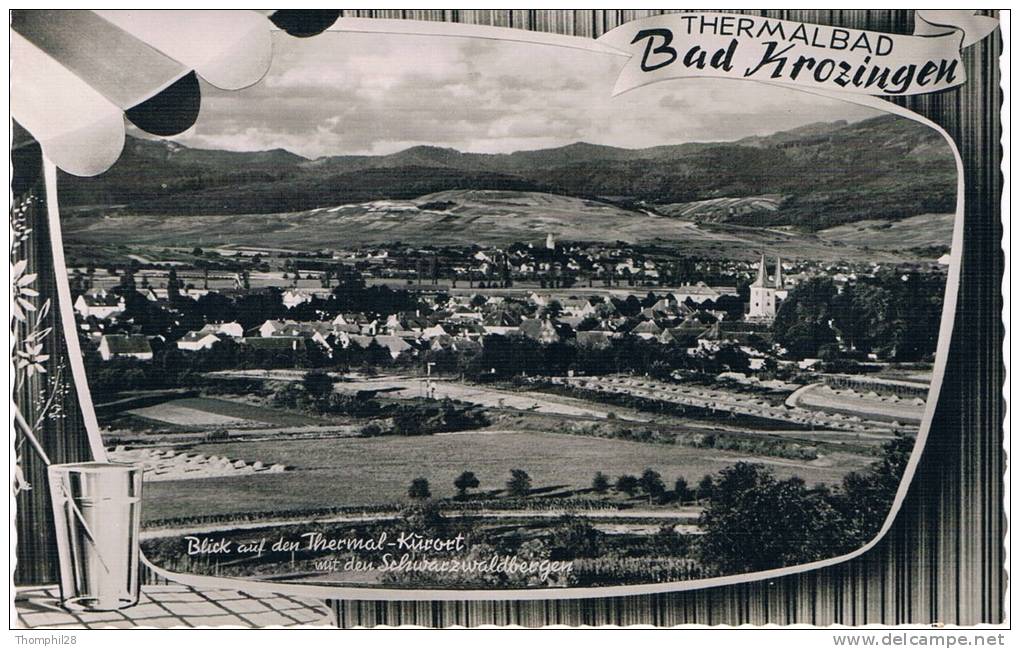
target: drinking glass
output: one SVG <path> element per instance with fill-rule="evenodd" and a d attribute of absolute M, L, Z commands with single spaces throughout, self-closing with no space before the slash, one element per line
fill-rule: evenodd
<path fill-rule="evenodd" d="M 142 467 L 133 465 L 97 462 L 50 465 L 47 471 L 54 514 L 60 573 L 61 601 L 64 608 L 82 610 L 116 610 L 137 604 L 139 596 L 139 540 Z"/>

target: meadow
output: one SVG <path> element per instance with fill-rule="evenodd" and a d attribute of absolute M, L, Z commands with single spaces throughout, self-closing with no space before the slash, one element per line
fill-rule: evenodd
<path fill-rule="evenodd" d="M 532 478 L 533 498 L 569 496 L 589 489 L 595 471 L 601 471 L 613 479 L 622 474 L 640 474 L 647 466 L 659 471 L 669 488 L 681 475 L 694 485 L 702 476 L 743 460 L 768 464 L 779 477 L 800 476 L 809 484 L 839 482 L 847 472 L 864 468 L 871 460 L 863 456 L 836 452 L 812 462 L 769 458 L 751 458 L 743 453 L 548 433 L 485 431 L 427 436 L 300 440 L 296 439 L 195 444 L 189 451 L 294 467 L 284 473 L 145 484 L 143 515 L 145 520 L 190 516 L 198 512 L 209 515 L 404 502 L 410 480 L 421 476 L 429 480 L 433 498 L 454 496 L 453 480 L 464 470 L 474 471 L 480 481 L 479 493 L 503 490 L 511 469 L 526 470 Z"/>
<path fill-rule="evenodd" d="M 163 423 L 186 428 L 206 426 L 247 427 L 261 427 L 270 426 L 291 427 L 325 425 L 333 422 L 299 413 L 257 406 L 238 401 L 201 397 L 194 397 L 169 401 L 159 404 L 127 411 L 128 414 Z"/>
<path fill-rule="evenodd" d="M 785 258 L 897 262 L 905 257 L 897 251 L 870 249 L 856 231 L 838 233 L 832 240 L 812 233 L 711 222 L 698 222 L 641 211 L 625 210 L 610 204 L 539 192 L 457 190 L 423 196 L 413 201 L 379 201 L 272 214 L 151 215 L 120 213 L 69 218 L 64 226 L 65 244 L 78 251 L 118 244 L 146 256 L 163 257 L 165 247 L 179 248 L 172 256 L 179 257 L 192 247 L 243 246 L 307 251 L 311 240 L 317 248 L 347 249 L 400 242 L 411 245 L 506 246 L 516 242 L 542 242 L 550 232 L 560 241 L 622 241 L 630 243 L 681 244 L 686 254 L 718 258 L 752 259 L 763 247 Z M 457 206 L 445 211 L 416 208 L 417 202 L 453 202 Z"/>

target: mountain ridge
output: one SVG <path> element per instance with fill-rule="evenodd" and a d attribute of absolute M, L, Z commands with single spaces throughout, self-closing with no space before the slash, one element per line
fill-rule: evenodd
<path fill-rule="evenodd" d="M 752 136 L 729 142 L 692 142 L 631 149 L 581 142 L 543 149 L 494 154 L 463 152 L 447 147 L 419 145 L 386 155 L 341 155 L 309 159 L 281 148 L 251 153 L 194 148 L 179 144 L 130 137 L 120 160 L 105 175 L 90 179 L 62 176 L 61 200 L 68 212 L 112 207 L 140 214 L 239 214 L 287 212 L 378 199 L 405 199 L 446 190 L 475 189 L 534 191 L 606 201 L 628 209 L 654 209 L 659 205 L 698 221 L 702 212 L 675 206 L 714 200 L 708 220 L 751 225 L 788 225 L 809 231 L 872 218 L 899 219 L 926 213 L 953 211 L 955 207 L 955 161 L 940 134 L 912 120 L 886 115 L 855 122 L 818 122 L 764 136 Z M 756 211 L 757 200 L 743 201 L 739 210 L 721 211 L 717 199 L 748 199 L 764 195 L 777 195 L 776 203 Z"/>

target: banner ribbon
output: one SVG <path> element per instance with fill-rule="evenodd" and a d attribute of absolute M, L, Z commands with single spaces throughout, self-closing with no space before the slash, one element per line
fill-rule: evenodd
<path fill-rule="evenodd" d="M 658 81 L 670 79 L 716 77 L 760 81 L 821 90 L 883 96 L 903 96 L 942 91 L 965 83 L 966 75 L 961 58 L 963 49 L 989 35 L 998 26 L 998 20 L 965 10 L 916 10 L 914 35 L 893 34 L 745 15 L 703 12 L 662 15 L 626 23 L 604 34 L 597 42 L 630 55 L 617 80 L 613 95 Z"/>

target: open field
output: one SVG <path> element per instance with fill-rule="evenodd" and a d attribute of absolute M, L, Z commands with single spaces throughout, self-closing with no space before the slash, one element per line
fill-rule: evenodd
<path fill-rule="evenodd" d="M 298 212 L 272 214 L 143 216 L 126 214 L 74 217 L 64 222 L 65 242 L 78 245 L 197 246 L 244 245 L 305 250 L 312 240 L 317 247 L 344 249 L 400 241 L 410 244 L 503 246 L 516 242 L 542 242 L 550 232 L 559 240 L 587 241 L 662 242 L 682 244 L 686 254 L 725 258 L 752 259 L 762 247 L 788 258 L 828 260 L 895 261 L 903 258 L 897 253 L 862 249 L 847 241 L 830 241 L 812 234 L 714 223 L 700 224 L 688 220 L 623 209 L 606 203 L 544 193 L 476 190 L 454 190 L 403 201 L 396 200 L 346 204 Z M 455 204 L 445 211 L 419 207 L 436 201 Z"/>
<path fill-rule="evenodd" d="M 604 419 L 612 413 L 621 420 L 636 421 L 648 421 L 651 417 L 643 416 L 624 408 L 611 407 L 591 401 L 537 392 L 503 390 L 489 386 L 470 384 L 448 379 L 434 378 L 432 382 L 435 399 L 448 398 L 490 408 L 504 408 L 542 414 Z M 426 377 L 410 375 L 387 375 L 372 377 L 350 374 L 334 384 L 336 392 L 355 394 L 361 392 L 371 392 L 382 398 L 401 399 L 411 399 L 425 396 Z M 287 381 L 301 381 L 305 372 L 301 370 L 279 369 L 243 369 L 212 372 L 209 376 L 227 378 L 242 378 Z"/>
<path fill-rule="evenodd" d="M 176 426 L 187 427 L 207 426 L 218 427 L 258 427 L 271 426 L 290 427 L 323 425 L 331 422 L 302 414 L 252 405 L 230 400 L 200 397 L 173 400 L 151 406 L 127 411 L 128 414 Z"/>
<path fill-rule="evenodd" d="M 602 405 L 571 398 L 531 392 L 515 392 L 445 380 L 432 380 L 434 397 L 438 399 L 448 398 L 487 407 L 508 408 L 533 412 L 579 417 L 607 418 L 611 410 Z M 379 396 L 395 398 L 412 398 L 424 396 L 426 382 L 424 377 L 387 376 L 376 378 L 350 379 L 336 384 L 336 389 L 341 392 L 355 393 L 365 391 L 378 391 Z M 616 413 L 620 419 L 640 420 Z"/>
<path fill-rule="evenodd" d="M 872 459 L 863 456 L 837 453 L 810 462 L 767 458 L 750 458 L 742 453 L 545 433 L 517 432 L 495 433 L 490 432 L 431 436 L 304 440 L 195 444 L 189 452 L 287 465 L 287 473 L 147 483 L 143 516 L 147 520 L 203 514 L 221 514 L 385 503 L 405 500 L 408 483 L 417 476 L 428 478 L 434 497 L 454 496 L 453 480 L 464 470 L 473 470 L 481 481 L 480 492 L 503 489 L 511 468 L 521 468 L 530 474 L 534 489 L 549 497 L 588 489 L 596 470 L 613 477 L 626 473 L 639 474 L 646 466 L 657 469 L 669 485 L 680 475 L 694 483 L 704 474 L 716 472 L 738 461 L 766 462 L 780 477 L 800 476 L 809 484 L 838 482 L 848 472 L 866 467 Z"/>
<path fill-rule="evenodd" d="M 176 426 L 189 427 L 206 426 L 215 427 L 243 425 L 249 423 L 247 420 L 189 407 L 178 403 L 169 402 L 130 410 L 126 413 L 142 418 Z"/>
<path fill-rule="evenodd" d="M 840 243 L 850 246 L 867 246 L 875 249 L 892 250 L 903 250 L 913 248 L 922 248 L 931 246 L 948 248 L 951 243 L 955 214 L 924 214 L 897 221 L 873 220 L 860 221 L 818 231 L 818 236 L 828 241 Z"/>

